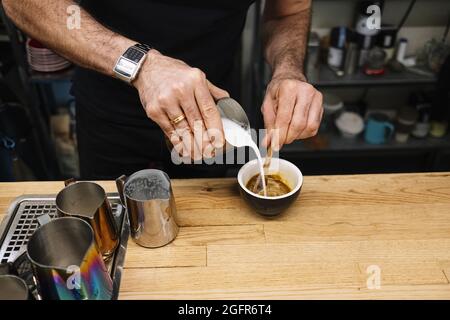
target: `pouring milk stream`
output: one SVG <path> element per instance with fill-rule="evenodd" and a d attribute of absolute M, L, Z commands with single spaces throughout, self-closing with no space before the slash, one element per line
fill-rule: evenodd
<path fill-rule="evenodd" d="M 255 152 L 258 162 L 259 167 L 264 195 L 267 196 L 266 184 L 264 170 L 262 158 L 258 147 L 252 138 L 249 130 L 247 130 L 237 123 L 231 120 L 226 118 L 222 118 L 222 122 L 226 141 L 232 145 L 236 147 L 242 147 L 247 146 L 251 148 Z"/>

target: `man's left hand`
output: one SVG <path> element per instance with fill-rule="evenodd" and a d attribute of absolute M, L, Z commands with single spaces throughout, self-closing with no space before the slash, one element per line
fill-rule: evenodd
<path fill-rule="evenodd" d="M 322 94 L 311 85 L 307 83 L 303 75 L 276 75 L 272 79 L 267 88 L 266 95 L 261 110 L 263 114 L 265 127 L 267 131 L 266 137 L 263 143 L 266 146 L 271 145 L 275 150 L 279 150 L 284 144 L 289 144 L 298 139 L 305 139 L 313 136 L 317 134 L 323 114 L 322 98 Z"/>

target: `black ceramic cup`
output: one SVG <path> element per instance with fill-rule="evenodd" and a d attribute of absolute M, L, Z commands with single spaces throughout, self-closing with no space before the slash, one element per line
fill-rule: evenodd
<path fill-rule="evenodd" d="M 303 176 L 298 167 L 288 161 L 277 158 L 273 158 L 267 172 L 270 174 L 279 174 L 291 189 L 291 192 L 281 196 L 273 197 L 267 197 L 256 194 L 246 188 L 247 184 L 252 177 L 259 173 L 259 167 L 256 159 L 249 162 L 242 166 L 238 173 L 238 180 L 240 192 L 243 199 L 258 213 L 262 215 L 271 217 L 279 214 L 289 207 L 297 198 L 300 194 L 303 183 Z"/>

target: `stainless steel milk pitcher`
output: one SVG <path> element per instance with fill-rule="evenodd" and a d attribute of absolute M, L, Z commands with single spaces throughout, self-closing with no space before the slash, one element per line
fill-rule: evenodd
<path fill-rule="evenodd" d="M 123 176 L 119 177 L 116 181 L 117 186 L 123 205 L 127 208 L 130 225 L 131 236 L 136 243 L 142 246 L 153 248 L 164 246 L 174 240 L 177 235 L 179 228 L 176 222 L 176 208 L 170 180 L 168 176 L 165 172 L 154 169 L 147 169 L 135 173 L 129 177 Z"/>

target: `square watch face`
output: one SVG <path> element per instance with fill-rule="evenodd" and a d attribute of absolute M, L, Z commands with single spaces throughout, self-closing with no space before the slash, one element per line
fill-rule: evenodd
<path fill-rule="evenodd" d="M 127 60 L 128 59 L 121 58 L 118 63 L 116 67 L 116 70 L 122 74 L 127 77 L 131 77 L 133 74 L 137 66 L 136 64 L 132 62 Z"/>
<path fill-rule="evenodd" d="M 136 63 L 139 63 L 144 56 L 144 54 L 143 52 L 132 47 L 128 49 L 123 56 L 127 59 Z"/>

